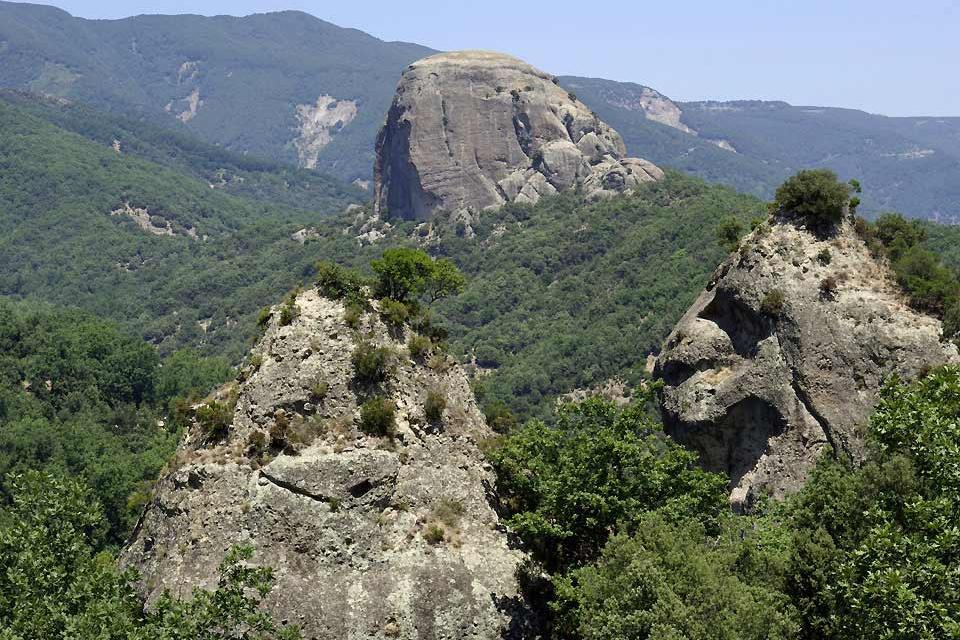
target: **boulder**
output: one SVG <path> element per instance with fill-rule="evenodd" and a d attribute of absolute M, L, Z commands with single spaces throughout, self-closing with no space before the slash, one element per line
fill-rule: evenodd
<path fill-rule="evenodd" d="M 705 467 L 731 475 L 731 503 L 747 509 L 761 493 L 780 497 L 800 487 L 822 453 L 861 461 L 867 424 L 884 381 L 894 374 L 909 379 L 934 366 L 958 360 L 955 345 L 942 341 L 940 321 L 910 309 L 888 266 L 874 259 L 847 218 L 835 234 L 824 238 L 784 220 L 754 231 L 717 270 L 709 284 L 669 336 L 657 360 L 655 374 L 664 380 L 663 411 L 668 433 L 699 452 Z"/>
<path fill-rule="evenodd" d="M 650 162 L 627 158 L 621 136 L 572 95 L 555 83 L 553 77 L 515 58 L 502 54 L 480 51 L 466 51 L 433 55 L 410 65 L 403 74 L 386 121 L 377 139 L 375 173 L 375 210 L 383 216 L 426 220 L 436 209 L 478 211 L 513 201 L 534 202 L 546 194 L 583 187 L 588 197 L 601 197 L 632 189 L 641 183 L 661 179 L 664 173 Z M 587 181 L 600 165 L 603 175 L 620 170 L 629 179 Z M 644 171 L 628 171 L 628 160 L 643 164 Z M 552 187 L 547 190 L 541 178 Z"/>

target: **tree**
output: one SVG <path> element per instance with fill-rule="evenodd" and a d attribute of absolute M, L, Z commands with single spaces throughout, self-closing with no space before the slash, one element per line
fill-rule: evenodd
<path fill-rule="evenodd" d="M 774 203 L 781 212 L 802 219 L 812 226 L 819 227 L 836 223 L 840 221 L 850 199 L 850 185 L 840 182 L 833 171 L 827 169 L 801 170 L 789 178 L 777 189 Z"/>
<path fill-rule="evenodd" d="M 594 559 L 613 531 L 633 531 L 646 512 L 658 510 L 669 519 L 692 517 L 705 523 L 712 530 L 716 529 L 720 514 L 727 508 L 725 477 L 705 472 L 696 466 L 697 455 L 662 437 L 662 427 L 651 419 L 645 409 L 654 394 L 649 389 L 632 406 L 619 410 L 613 403 L 597 398 L 559 408 L 555 427 L 536 420 L 504 439 L 501 447 L 490 454 L 498 475 L 498 489 L 514 513 L 507 522 L 549 568 L 562 568 Z"/>
<path fill-rule="evenodd" d="M 720 246 L 729 252 L 736 250 L 739 245 L 740 239 L 743 234 L 744 228 L 739 219 L 733 216 L 728 216 L 722 220 L 717 229 L 717 240 Z"/>
<path fill-rule="evenodd" d="M 460 293 L 466 285 L 466 279 L 452 260 L 446 258 L 436 259 L 426 282 L 426 293 L 431 303 L 446 297 Z"/>
<path fill-rule="evenodd" d="M 422 251 L 409 248 L 391 248 L 384 251 L 381 258 L 371 262 L 371 266 L 378 276 L 377 289 L 378 295 L 387 297 L 403 302 L 414 300 L 424 293 L 428 277 L 432 274 L 434 268 L 432 259 Z"/>

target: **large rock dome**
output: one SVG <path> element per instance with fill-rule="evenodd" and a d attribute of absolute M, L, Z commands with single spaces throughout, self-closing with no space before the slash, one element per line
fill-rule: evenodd
<path fill-rule="evenodd" d="M 476 211 L 510 202 L 535 202 L 543 196 L 580 187 L 588 198 L 598 198 L 625 191 L 663 176 L 663 171 L 648 161 L 627 157 L 622 138 L 573 95 L 556 84 L 552 76 L 508 55 L 483 51 L 462 51 L 431 56 L 414 63 L 404 71 L 386 121 L 378 137 L 375 171 L 375 207 L 381 215 L 411 219 L 427 219 L 436 209 Z"/>

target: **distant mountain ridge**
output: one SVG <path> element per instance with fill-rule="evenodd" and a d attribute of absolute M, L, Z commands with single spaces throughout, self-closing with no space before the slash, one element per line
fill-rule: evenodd
<path fill-rule="evenodd" d="M 857 177 L 865 186 L 864 212 L 870 213 L 894 208 L 912 216 L 952 223 L 960 221 L 960 118 L 938 117 L 887 117 L 850 109 L 790 105 L 781 101 L 728 101 L 675 102 L 644 85 L 600 79 L 567 76 L 559 79 L 622 134 L 629 152 L 641 154 L 661 165 L 670 166 L 768 199 L 785 177 L 804 167 L 829 167 L 845 178 Z"/>
<path fill-rule="evenodd" d="M 341 28 L 303 13 L 290 11 L 244 17 L 179 15 L 175 16 L 140 16 L 117 20 L 85 20 L 49 6 L 0 2 L 0 86 L 26 89 L 80 100 L 108 110 L 149 114 L 169 126 L 179 126 L 208 141 L 233 151 L 334 173 L 347 180 L 369 178 L 373 162 L 373 140 L 387 110 L 400 72 L 409 63 L 433 52 L 416 44 L 384 42 L 357 30 Z"/>
<path fill-rule="evenodd" d="M 66 97 L 116 112 L 131 113 L 190 134 L 234 152 L 319 170 L 365 186 L 372 177 L 375 137 L 385 118 L 400 75 L 409 64 L 436 52 L 419 44 L 385 42 L 355 29 L 342 28 L 303 13 L 288 11 L 243 17 L 141 16 L 117 20 L 84 20 L 49 6 L 0 2 L 0 86 Z M 623 136 L 627 153 L 768 199 L 781 180 L 802 167 L 825 166 L 862 181 L 866 194 L 861 211 L 869 215 L 891 208 L 910 216 L 946 222 L 960 222 L 960 118 L 890 118 L 848 109 L 794 106 L 778 101 L 678 102 L 645 85 L 562 75 L 559 81 Z"/>

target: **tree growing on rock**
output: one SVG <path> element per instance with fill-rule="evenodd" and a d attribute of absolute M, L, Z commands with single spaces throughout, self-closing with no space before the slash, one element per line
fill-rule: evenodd
<path fill-rule="evenodd" d="M 466 280 L 454 263 L 448 259 L 434 259 L 421 250 L 409 248 L 392 248 L 384 251 L 382 257 L 371 262 L 371 266 L 378 277 L 375 290 L 379 296 L 406 303 L 415 302 L 425 295 L 431 303 L 448 296 L 458 293 L 465 286 Z"/>
<path fill-rule="evenodd" d="M 839 181 L 837 174 L 828 169 L 801 170 L 786 181 L 776 190 L 774 205 L 779 212 L 803 220 L 809 225 L 816 227 L 830 226 L 840 221 L 850 202 L 850 185 Z"/>

